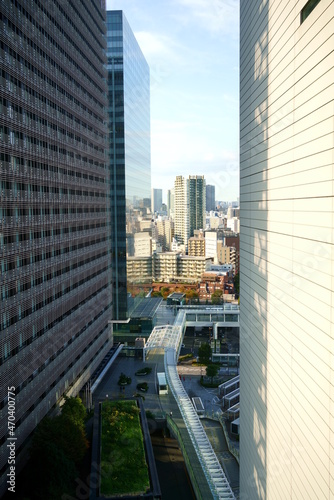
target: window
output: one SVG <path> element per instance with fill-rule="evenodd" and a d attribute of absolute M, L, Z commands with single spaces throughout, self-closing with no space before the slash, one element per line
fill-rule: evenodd
<path fill-rule="evenodd" d="M 303 23 L 320 1 L 321 0 L 309 0 L 303 8 L 301 12 L 301 24 Z"/>

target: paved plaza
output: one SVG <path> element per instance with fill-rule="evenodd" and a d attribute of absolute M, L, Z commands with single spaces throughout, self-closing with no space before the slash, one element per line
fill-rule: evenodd
<path fill-rule="evenodd" d="M 144 398 L 143 402 L 145 410 L 150 410 L 158 420 L 172 414 L 173 420 L 180 430 L 182 437 L 191 449 L 191 445 L 187 430 L 184 424 L 176 402 L 170 391 L 168 395 L 158 396 L 156 384 L 157 377 L 156 372 L 165 371 L 163 354 L 161 352 L 151 353 L 145 363 L 139 358 L 118 356 L 97 388 L 94 394 L 94 400 L 113 399 L 132 397 L 140 392 L 135 387 L 140 382 L 148 382 L 148 392 L 143 394 Z M 203 368 L 190 365 L 178 365 L 178 374 L 189 397 L 200 397 L 205 408 L 207 417 L 214 414 L 218 410 L 217 399 L 218 390 L 204 388 L 199 384 L 200 376 L 205 373 Z M 215 451 L 235 492 L 238 492 L 239 470 L 238 464 L 228 450 L 222 429 L 219 423 L 204 419 L 204 428 Z M 206 481 L 194 450 L 191 453 L 191 462 L 203 489 Z M 126 386 L 121 390 L 117 383 L 121 372 L 131 378 L 131 384 Z M 153 371 L 148 375 L 136 377 L 135 373 L 145 366 L 150 366 Z M 154 432 L 156 424 L 154 420 L 149 419 L 150 430 Z"/>

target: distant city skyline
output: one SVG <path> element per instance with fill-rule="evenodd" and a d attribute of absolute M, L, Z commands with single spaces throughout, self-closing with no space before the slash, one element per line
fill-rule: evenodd
<path fill-rule="evenodd" d="M 167 190 L 173 188 L 176 175 L 205 175 L 208 184 L 216 185 L 216 200 L 236 201 L 239 194 L 239 0 L 162 0 L 158 2 L 143 0 L 139 3 L 129 0 L 107 0 L 107 9 L 122 9 L 127 17 L 150 68 L 151 78 L 151 106 L 152 188 L 162 188 L 165 202 Z"/>

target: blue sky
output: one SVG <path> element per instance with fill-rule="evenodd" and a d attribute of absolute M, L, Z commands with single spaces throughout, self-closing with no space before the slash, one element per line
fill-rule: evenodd
<path fill-rule="evenodd" d="M 107 9 L 119 9 L 123 10 L 150 67 L 151 77 L 151 145 L 152 187 L 166 190 L 173 187 L 175 175 L 205 175 L 207 183 L 216 185 L 216 199 L 232 201 L 239 195 L 239 13 L 239 0 L 107 0 Z"/>

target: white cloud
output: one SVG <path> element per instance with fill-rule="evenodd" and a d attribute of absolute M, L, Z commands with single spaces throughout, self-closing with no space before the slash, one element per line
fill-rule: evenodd
<path fill-rule="evenodd" d="M 234 33 L 236 36 L 238 32 L 239 16 L 239 0 L 176 0 L 176 3 L 187 8 L 191 15 L 201 23 L 202 27 L 211 32 L 215 32 Z"/>

